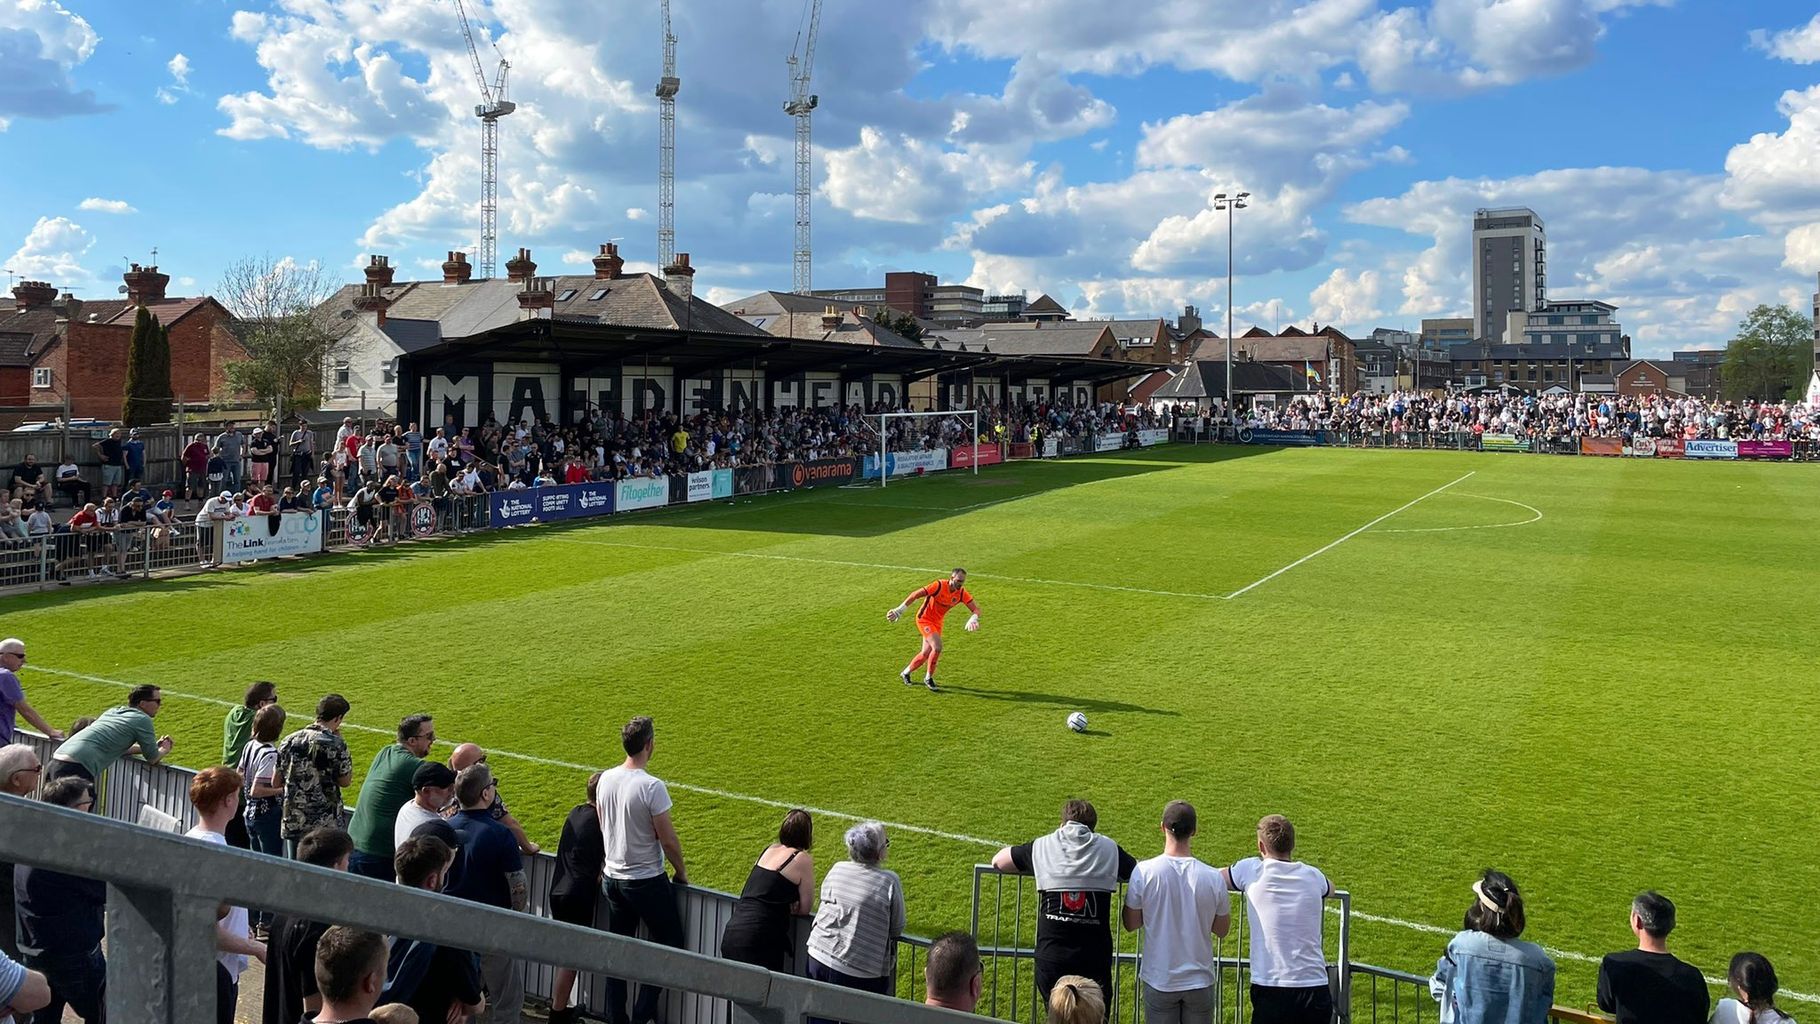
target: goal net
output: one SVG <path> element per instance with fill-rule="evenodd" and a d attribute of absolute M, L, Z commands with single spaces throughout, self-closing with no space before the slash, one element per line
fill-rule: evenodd
<path fill-rule="evenodd" d="M 873 423 L 878 435 L 878 474 L 875 481 L 868 478 L 867 483 L 887 488 L 892 478 L 900 479 L 951 468 L 951 450 L 960 445 L 975 445 L 979 443 L 979 412 L 974 409 L 933 412 L 890 412 L 878 414 Z M 977 460 L 973 460 L 973 473 L 978 473 Z"/>

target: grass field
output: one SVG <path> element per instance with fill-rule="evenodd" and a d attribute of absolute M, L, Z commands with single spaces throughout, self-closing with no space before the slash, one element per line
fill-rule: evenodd
<path fill-rule="evenodd" d="M 656 772 L 677 787 L 676 821 L 697 883 L 736 890 L 781 813 L 748 797 L 867 815 L 928 830 L 895 830 L 890 864 L 904 875 L 914 932 L 966 925 L 971 864 L 1054 826 L 1064 797 L 1091 797 L 1104 830 L 1142 858 L 1160 850 L 1155 823 L 1167 798 L 1190 798 L 1201 811 L 1200 854 L 1219 864 L 1249 854 L 1257 817 L 1283 811 L 1298 823 L 1301 854 L 1354 894 L 1357 923 L 1355 958 L 1426 973 L 1446 940 L 1408 925 L 1457 926 L 1478 868 L 1496 865 L 1524 886 L 1534 940 L 1589 955 L 1630 945 L 1625 908 L 1636 889 L 1659 887 L 1680 905 L 1676 950 L 1714 975 L 1744 947 L 1770 955 L 1789 990 L 1820 992 L 1820 956 L 1801 917 L 1819 883 L 1810 745 L 1816 733 L 1810 550 L 1820 519 L 1820 471 L 1813 467 L 1431 453 L 1171 447 L 908 481 L 885 490 L 825 490 L 116 588 L 83 588 L 1 602 L 5 632 L 31 643 L 26 685 L 34 702 L 60 723 L 118 702 L 123 682 L 155 681 L 174 693 L 235 701 L 252 678 L 276 679 L 295 727 L 329 689 L 350 697 L 353 723 L 387 730 L 407 712 L 434 711 L 440 737 L 487 745 L 516 815 L 549 844 L 591 767 L 617 762 L 617 728 L 634 713 L 657 717 Z M 964 564 L 986 621 L 978 635 L 951 629 L 941 696 L 902 687 L 894 674 L 916 647 L 915 627 L 882 617 L 909 589 Z M 158 724 L 178 737 L 177 762 L 204 765 L 219 751 L 221 706 L 168 698 Z M 1562 1002 L 1590 999 L 1594 966 L 1562 959 Z M 821 818 L 817 860 L 826 868 L 846 821 Z M 384 738 L 350 731 L 360 769 Z M 1091 716 L 1087 736 L 1063 728 L 1070 710 Z"/>

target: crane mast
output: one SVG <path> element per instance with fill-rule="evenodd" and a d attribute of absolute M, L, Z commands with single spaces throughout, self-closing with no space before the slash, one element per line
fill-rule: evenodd
<path fill-rule="evenodd" d="M 795 231 L 793 261 L 793 292 L 807 295 L 811 288 L 811 155 L 811 114 L 818 104 L 818 97 L 809 91 L 822 0 L 806 0 L 806 27 L 799 29 L 796 45 L 787 61 L 791 86 L 790 99 L 783 108 L 795 121 Z"/>
<path fill-rule="evenodd" d="M 474 110 L 482 129 L 479 272 L 484 279 L 495 275 L 497 256 L 497 209 L 499 137 L 499 119 L 515 111 L 517 105 L 508 99 L 510 64 L 501 54 L 493 81 L 488 81 L 463 0 L 454 0 L 460 24 L 481 98 Z"/>
<path fill-rule="evenodd" d="M 681 83 L 676 74 L 675 59 L 676 39 L 672 31 L 669 0 L 661 0 L 663 39 L 663 71 L 655 92 L 660 101 L 659 199 L 658 254 L 661 267 L 668 267 L 675 259 L 674 205 L 675 179 L 675 99 Z"/>

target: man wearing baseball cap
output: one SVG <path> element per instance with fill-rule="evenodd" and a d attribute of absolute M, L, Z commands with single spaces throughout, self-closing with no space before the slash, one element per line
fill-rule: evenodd
<path fill-rule="evenodd" d="M 418 826 L 426 822 L 442 820 L 441 811 L 451 800 L 456 779 L 456 773 L 444 763 L 433 761 L 423 761 L 412 775 L 413 799 L 399 808 L 395 821 L 393 838 L 395 846 L 403 843 Z"/>
<path fill-rule="evenodd" d="M 207 568 L 213 565 L 213 546 L 215 524 L 233 519 L 236 515 L 232 492 L 224 490 L 218 495 L 205 501 L 195 516 L 195 521 L 200 567 Z"/>

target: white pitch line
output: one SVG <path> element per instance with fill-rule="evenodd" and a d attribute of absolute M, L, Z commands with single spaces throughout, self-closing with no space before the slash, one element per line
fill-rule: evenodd
<path fill-rule="evenodd" d="M 985 848 L 1000 849 L 1009 843 L 905 823 L 888 821 L 851 813 L 684 783 L 666 779 L 667 786 L 699 794 L 780 809 L 802 808 L 812 814 L 852 821 L 876 820 L 890 828 Z M 1454 930 L 1420 922 L 1372 914 L 1354 910 L 1351 915 L 1358 920 L 1434 935 L 1454 935 Z M 597 767 L 489 747 L 488 755 L 583 772 L 593 771 Z M 129 689 L 137 684 L 87 674 L 35 665 L 30 667 L 31 671 Z M 173 697 L 221 707 L 238 707 L 237 702 L 162 688 L 163 693 Z M 1600 963 L 1602 958 L 1572 951 L 1543 947 L 1553 957 L 1585 963 Z M 396 736 L 395 730 L 343 722 L 343 728 L 379 735 Z M 1777 993 L 1782 997 L 1810 1003 L 1820 1003 L 1820 996 L 1783 989 Z M 1725 979 L 1706 976 L 1707 984 L 1717 986 L 1728 984 Z M 1338 914 L 1338 908 L 1327 908 L 1330 913 Z M 439 741 L 453 747 L 453 741 Z"/>
<path fill-rule="evenodd" d="M 1400 528 L 1379 530 L 1378 533 L 1398 533 L 1443 532 L 1515 527 L 1534 523 L 1542 520 L 1545 514 L 1533 506 L 1514 500 L 1491 496 L 1456 492 L 1455 496 L 1477 498 L 1483 500 L 1503 503 L 1521 508 L 1534 514 L 1529 519 L 1502 523 L 1423 528 Z"/>
<path fill-rule="evenodd" d="M 891 571 L 947 574 L 949 569 L 851 561 L 753 552 L 706 549 L 677 546 L 589 540 L 578 537 L 555 537 L 563 542 L 611 547 L 802 563 Z M 1057 586 L 1203 600 L 1226 600 L 1223 595 L 1171 591 L 1086 582 L 1023 577 L 971 571 L 967 574 L 973 578 L 1051 586 Z"/>
<path fill-rule="evenodd" d="M 1225 596 L 1226 600 L 1232 600 L 1309 561 L 1405 510 L 1475 475 L 1477 471 L 1470 471 L 1464 475 L 1398 507 L 1285 566 Z"/>
<path fill-rule="evenodd" d="M 693 793 L 787 810 L 799 807 L 813 814 L 857 822 L 876 820 L 891 828 L 997 850 L 1007 843 L 905 823 L 886 821 L 874 817 L 745 794 L 665 779 L 666 785 Z M 589 773 L 599 767 L 489 747 L 488 755 Z M 32 671 L 128 689 L 138 684 L 81 673 L 35 665 Z M 160 687 L 164 695 L 221 707 L 239 707 L 237 702 Z M 394 737 L 397 730 L 362 725 L 344 721 L 342 728 L 365 733 Z M 454 746 L 454 741 L 440 741 L 443 745 Z"/>

